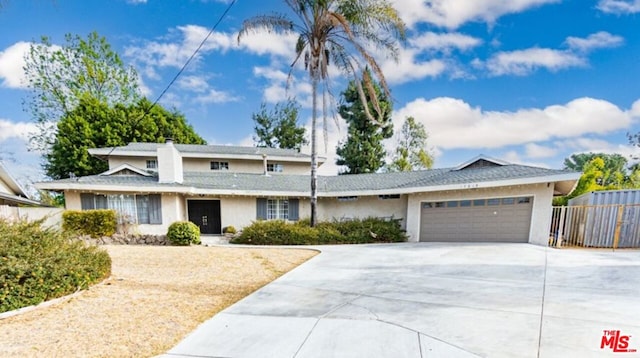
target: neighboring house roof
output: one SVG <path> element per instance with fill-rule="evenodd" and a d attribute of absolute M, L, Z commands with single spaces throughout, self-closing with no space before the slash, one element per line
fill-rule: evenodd
<path fill-rule="evenodd" d="M 17 204 L 32 205 L 43 205 L 40 202 L 32 200 L 28 198 L 25 191 L 22 187 L 9 173 L 4 165 L 0 161 L 0 180 L 3 182 L 4 186 L 10 190 L 10 192 L 4 192 L 0 191 L 0 199 Z"/>
<path fill-rule="evenodd" d="M 302 161 L 306 162 L 310 161 L 311 156 L 293 149 L 268 148 L 258 147 L 216 145 L 173 144 L 183 157 L 190 158 L 228 158 L 251 159 L 262 160 L 263 154 L 272 159 L 286 159 L 290 161 Z M 161 143 L 130 143 L 126 146 L 103 148 L 93 148 L 88 150 L 91 155 L 98 157 L 105 158 L 109 156 L 134 156 L 151 157 L 156 155 L 157 147 L 165 145 Z M 320 163 L 324 162 L 327 158 L 317 157 Z"/>
<path fill-rule="evenodd" d="M 367 174 L 318 177 L 318 195 L 322 197 L 393 194 L 449 190 L 459 190 L 514 185 L 520 185 L 555 182 L 560 194 L 565 194 L 571 191 L 581 173 L 510 164 L 486 167 L 460 169 L 450 168 L 408 172 Z M 195 194 L 242 195 L 307 196 L 309 191 L 309 175 L 281 175 L 267 176 L 260 174 L 253 174 L 222 172 L 185 172 L 183 184 L 159 184 L 157 177 L 115 175 L 109 176 L 101 175 L 39 183 L 36 186 L 42 189 L 61 190 L 82 190 L 113 191 L 129 188 L 125 191 L 172 192 Z"/>

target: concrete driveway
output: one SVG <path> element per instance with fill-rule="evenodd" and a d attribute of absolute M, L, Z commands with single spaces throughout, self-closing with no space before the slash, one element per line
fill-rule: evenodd
<path fill-rule="evenodd" d="M 640 251 L 617 251 L 557 250 L 523 244 L 406 244 L 324 247 L 321 254 L 210 319 L 170 351 L 165 356 L 206 357 L 322 357 L 417 357 L 635 357 L 639 352 L 613 352 L 626 349 L 640 351 Z M 605 331 L 620 331 L 619 336 L 628 336 L 628 347 L 624 347 L 625 338 L 616 340 L 615 332 L 607 332 L 605 348 L 600 348 Z"/>

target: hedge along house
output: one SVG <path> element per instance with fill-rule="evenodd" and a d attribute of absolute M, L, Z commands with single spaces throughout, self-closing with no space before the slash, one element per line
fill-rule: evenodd
<path fill-rule="evenodd" d="M 132 143 L 123 147 L 90 150 L 91 154 L 109 161 L 110 170 L 99 175 L 37 183 L 38 189 L 64 191 L 67 209 L 113 208 L 137 225 L 141 233 L 164 234 L 171 223 L 180 220 L 190 220 L 200 227 L 202 234 L 220 234 L 223 227 L 232 225 L 240 229 L 253 221 L 279 219 L 296 221 L 310 213 L 309 194 L 309 156 L 296 151 L 268 148 L 174 144 L 170 141 L 164 144 Z M 516 165 L 481 156 L 455 168 L 396 173 L 384 173 L 318 177 L 318 211 L 320 220 L 347 220 L 353 218 L 376 217 L 400 219 L 411 241 L 482 241 L 547 243 L 552 197 L 570 192 L 579 178 L 579 173 Z"/>

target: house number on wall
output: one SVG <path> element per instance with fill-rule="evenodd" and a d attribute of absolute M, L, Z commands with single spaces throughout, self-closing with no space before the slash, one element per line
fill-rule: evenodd
<path fill-rule="evenodd" d="M 202 216 L 202 224 L 203 226 L 207 226 L 208 224 L 208 217 L 206 216 Z"/>

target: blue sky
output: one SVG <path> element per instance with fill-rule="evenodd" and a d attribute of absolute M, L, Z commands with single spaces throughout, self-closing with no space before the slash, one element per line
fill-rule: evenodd
<path fill-rule="evenodd" d="M 563 158 L 577 152 L 600 151 L 640 156 L 640 150 L 628 144 L 626 133 L 640 130 L 640 0 L 393 0 L 409 29 L 407 41 L 401 47 L 399 64 L 379 57 L 394 96 L 394 122 L 397 129 L 409 114 L 425 124 L 437 167 L 455 166 L 481 153 L 508 161 L 556 168 L 561 167 Z M 138 70 L 145 95 L 154 100 L 229 5 L 224 0 L 122 0 L 96 1 L 64 0 L 13 0 L 5 2 L 0 14 L 0 151 L 7 165 L 20 179 L 40 179 L 37 154 L 27 152 L 26 142 L 33 123 L 20 104 L 27 93 L 22 83 L 21 62 L 29 43 L 43 35 L 50 36 L 55 44 L 62 44 L 65 32 L 85 36 L 93 30 L 106 37 L 123 59 Z M 258 110 L 261 102 L 273 103 L 294 95 L 304 107 L 300 122 L 309 123 L 310 87 L 304 72 L 296 68 L 290 89 L 285 84 L 296 38 L 270 35 L 250 36 L 238 46 L 235 37 L 243 19 L 262 13 L 287 12 L 280 1 L 261 2 L 238 0 L 194 61 L 161 101 L 167 107 L 175 106 L 209 143 L 252 145 L 252 113 Z M 320 174 L 334 174 L 338 169 L 332 162 L 336 143 L 346 135 L 346 125 L 331 123 L 326 163 Z M 336 95 L 345 87 L 345 80 L 335 76 L 332 87 Z M 393 139 L 386 144 L 393 149 Z"/>

